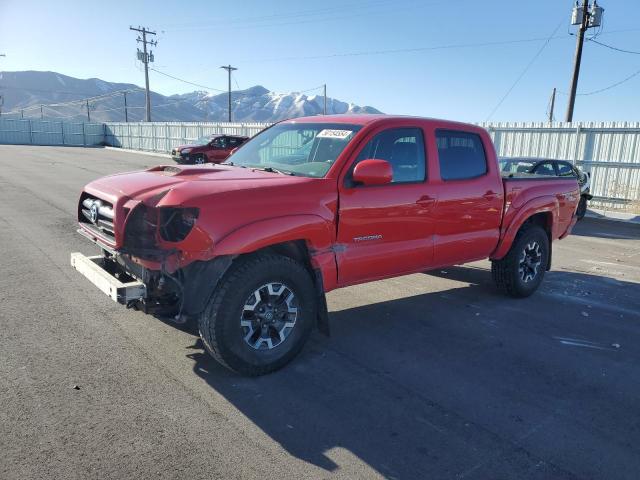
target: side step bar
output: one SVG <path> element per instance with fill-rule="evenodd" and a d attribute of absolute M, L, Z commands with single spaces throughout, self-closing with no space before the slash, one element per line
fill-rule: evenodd
<path fill-rule="evenodd" d="M 145 299 L 146 295 L 146 287 L 141 281 L 134 281 L 123 283 L 104 268 L 104 257 L 100 256 L 94 256 L 88 257 L 78 252 L 72 252 L 70 259 L 71 266 L 84 276 L 101 291 L 110 297 L 114 301 L 125 305 L 132 301 Z"/>

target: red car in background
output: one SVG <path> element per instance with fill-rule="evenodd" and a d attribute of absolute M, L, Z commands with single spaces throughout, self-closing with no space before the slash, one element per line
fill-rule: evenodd
<path fill-rule="evenodd" d="M 171 153 L 173 160 L 181 164 L 221 163 L 230 155 L 232 151 L 247 141 L 249 138 L 245 136 L 217 134 L 200 137 L 193 144 L 183 145 L 174 148 Z"/>

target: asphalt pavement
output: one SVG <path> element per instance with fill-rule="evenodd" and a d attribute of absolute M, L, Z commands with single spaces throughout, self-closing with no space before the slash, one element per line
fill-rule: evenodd
<path fill-rule="evenodd" d="M 640 226 L 593 219 L 582 220 L 570 237 L 554 244 L 553 266 L 536 295 L 520 300 L 504 297 L 493 287 L 487 261 L 348 288 L 328 294 L 332 337 L 315 333 L 301 355 L 282 371 L 261 378 L 243 378 L 223 369 L 205 354 L 197 334 L 115 304 L 70 267 L 69 255 L 73 250 L 93 255 L 97 250 L 76 232 L 76 201 L 83 185 L 102 175 L 166 163 L 168 159 L 98 148 L 0 146 L 0 479 L 235 479 L 368 478 L 428 479 L 638 479 L 640 470 Z"/>

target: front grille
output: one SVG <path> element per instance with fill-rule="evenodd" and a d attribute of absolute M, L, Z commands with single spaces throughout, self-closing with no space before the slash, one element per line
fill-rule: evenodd
<path fill-rule="evenodd" d="M 101 199 L 88 196 L 81 201 L 81 210 L 82 216 L 81 220 L 89 229 L 99 233 L 108 239 L 115 240 L 114 221 L 114 212 L 112 204 Z"/>

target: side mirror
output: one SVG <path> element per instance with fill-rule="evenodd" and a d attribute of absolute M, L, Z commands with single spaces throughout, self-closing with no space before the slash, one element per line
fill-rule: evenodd
<path fill-rule="evenodd" d="M 353 173 L 353 181 L 366 186 L 373 185 L 384 185 L 392 182 L 393 172 L 390 163 L 384 160 L 376 159 L 367 159 L 358 163 L 355 167 Z"/>

